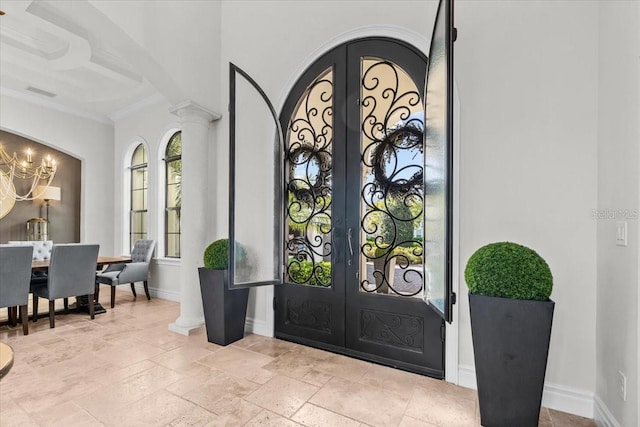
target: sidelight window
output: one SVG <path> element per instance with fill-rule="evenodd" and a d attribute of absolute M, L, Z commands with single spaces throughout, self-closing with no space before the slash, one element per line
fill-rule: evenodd
<path fill-rule="evenodd" d="M 180 222 L 181 214 L 182 190 L 181 182 L 182 170 L 182 147 L 181 132 L 177 131 L 170 139 L 167 145 L 165 155 L 165 217 L 165 256 L 172 258 L 180 258 L 180 246 L 181 226 Z"/>
<path fill-rule="evenodd" d="M 148 233 L 148 162 L 147 151 L 143 144 L 139 144 L 134 151 L 131 159 L 130 174 L 131 172 L 130 204 L 130 226 L 129 230 L 130 238 L 130 247 L 132 247 L 136 240 L 143 239 L 147 239 Z"/>

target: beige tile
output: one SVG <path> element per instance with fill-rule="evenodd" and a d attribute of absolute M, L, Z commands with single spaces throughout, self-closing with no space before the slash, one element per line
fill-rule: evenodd
<path fill-rule="evenodd" d="M 479 425 L 476 419 L 476 406 L 475 402 L 467 399 L 458 398 L 425 388 L 417 387 L 408 405 L 405 415 L 425 422 L 441 426 L 454 427 L 465 427 Z"/>
<path fill-rule="evenodd" d="M 198 360 L 202 364 L 224 371 L 232 375 L 240 378 L 244 378 L 256 383 L 263 384 L 276 375 L 262 367 L 274 360 L 271 357 L 232 346 L 228 346 Z"/>
<path fill-rule="evenodd" d="M 263 366 L 263 368 L 276 374 L 285 375 L 294 378 L 301 379 L 308 375 L 312 371 L 315 364 L 320 362 L 320 360 L 295 352 L 289 352 L 278 357 L 269 363 Z"/>
<path fill-rule="evenodd" d="M 406 399 L 410 398 L 413 392 L 414 387 L 419 375 L 384 366 L 371 364 L 366 372 L 358 382 L 363 384 L 388 390 L 397 394 Z"/>
<path fill-rule="evenodd" d="M 207 371 L 202 371 L 203 375 L 188 375 L 181 379 L 166 387 L 166 390 L 178 396 L 184 396 L 188 393 L 201 387 L 212 379 L 220 375 L 224 375 L 223 371 L 217 371 L 203 365 L 198 365 L 203 367 Z"/>
<path fill-rule="evenodd" d="M 281 415 L 288 417 L 292 416 L 312 395 L 318 391 L 318 387 L 309 384 L 292 378 L 281 376 L 276 376 L 262 386 L 247 397 L 246 400 Z"/>
<path fill-rule="evenodd" d="M 416 384 L 419 386 L 441 394 L 445 394 L 453 397 L 470 400 L 477 401 L 477 391 L 473 389 L 459 386 L 440 380 L 424 376 L 416 375 Z"/>
<path fill-rule="evenodd" d="M 371 363 L 341 355 L 331 354 L 330 356 L 323 360 L 316 362 L 313 367 L 315 370 L 323 372 L 333 376 L 353 381 L 359 381 L 363 377 L 367 370 L 371 367 Z"/>
<path fill-rule="evenodd" d="M 553 427 L 553 423 L 548 409 L 544 407 L 541 407 L 539 418 L 539 423 L 538 427 Z M 479 411 L 479 407 L 478 405 L 478 409 Z"/>
<path fill-rule="evenodd" d="M 99 378 L 104 384 L 108 385 L 150 369 L 158 366 L 157 364 L 149 360 L 143 360 L 123 368 L 104 362 L 105 364 L 96 370 L 91 372 L 90 374 Z"/>
<path fill-rule="evenodd" d="M 51 380 L 40 375 L 36 381 L 31 383 L 26 384 L 19 389 L 13 390 L 12 396 L 17 403 L 18 401 L 24 410 L 30 413 L 32 412 L 45 410 L 56 407 L 72 400 L 78 397 L 90 394 L 100 389 L 101 385 L 96 379 L 85 376 L 77 377 L 69 377 Z"/>
<path fill-rule="evenodd" d="M 19 355 L 10 374 L 2 380 L 0 388 L 0 425 L 87 427 L 104 425 L 231 426 L 249 425 L 364 426 L 390 425 L 403 427 L 426 426 L 468 427 L 478 425 L 476 392 L 440 381 L 336 355 L 329 352 L 257 335 L 249 335 L 230 346 L 223 347 L 207 342 L 204 327 L 189 336 L 171 333 L 166 328 L 179 314 L 179 304 L 154 298 L 150 301 L 140 297 L 134 301 L 127 286 L 117 293 L 116 308 L 91 320 L 85 315 L 72 314 L 57 316 L 55 329 L 49 329 L 47 318 L 30 325 L 30 335 L 23 336 L 20 328 L 0 327 L 0 340 L 9 343 Z M 594 426 L 593 421 L 542 408 L 539 426 Z M 109 297 L 108 287 L 101 298 L 108 305 Z M 35 394 L 33 384 L 39 384 Z"/>
<path fill-rule="evenodd" d="M 201 377 L 213 377 L 223 372 L 219 370 L 207 365 L 205 365 L 197 361 L 195 361 L 177 371 L 183 374 L 183 375 Z"/>
<path fill-rule="evenodd" d="M 591 419 L 586 418 L 550 409 L 548 409 L 552 421 L 553 427 L 595 427 L 596 423 Z"/>
<path fill-rule="evenodd" d="M 339 427 L 356 427 L 361 426 L 359 422 L 341 415 L 335 413 L 307 402 L 291 419 L 305 426 L 312 427 L 322 427 L 326 426 Z"/>
<path fill-rule="evenodd" d="M 66 402 L 52 407 L 42 408 L 30 413 L 31 418 L 42 425 L 47 424 L 56 424 L 68 417 L 72 417 L 77 413 L 86 414 L 86 412 L 77 405 L 71 402 Z"/>
<path fill-rule="evenodd" d="M 437 427 L 437 424 L 434 424 L 419 420 L 408 416 L 404 416 L 401 421 L 399 427 Z"/>
<path fill-rule="evenodd" d="M 397 426 L 400 422 L 407 405 L 407 400 L 397 395 L 380 388 L 370 386 L 339 378 L 334 377 L 311 398 L 308 402 L 345 416 L 373 426 Z"/>
<path fill-rule="evenodd" d="M 267 410 L 262 410 L 258 415 L 245 424 L 245 427 L 290 427 L 301 426 L 299 424 Z"/>
<path fill-rule="evenodd" d="M 102 373 L 100 377 L 104 376 L 104 373 L 117 368 L 117 367 L 99 358 L 92 352 L 84 352 L 78 351 L 76 356 L 63 361 L 51 364 L 47 366 L 39 366 L 33 369 L 40 375 L 48 380 L 57 381 L 67 378 L 75 378 L 88 376 L 88 372 L 97 371 Z"/>
<path fill-rule="evenodd" d="M 7 399 L 9 400 L 3 400 L 2 408 L 0 408 L 0 425 L 8 425 L 30 427 L 38 427 L 38 423 L 32 418 L 13 400 Z"/>
<path fill-rule="evenodd" d="M 51 423 L 52 422 L 41 423 L 42 426 L 59 427 L 99 427 L 106 426 L 88 413 L 87 411 L 81 410 L 72 413 L 65 417 L 55 422 Z"/>
<path fill-rule="evenodd" d="M 239 426 L 243 425 L 260 413 L 263 409 L 258 406 L 239 398 L 235 398 L 228 401 L 217 409 L 216 413 L 219 417 L 213 424 L 217 426 Z"/>
<path fill-rule="evenodd" d="M 170 422 L 166 427 L 202 427 L 214 425 L 220 420 L 219 416 L 200 407 L 194 405 L 191 409 L 183 413 L 175 419 Z"/>
<path fill-rule="evenodd" d="M 190 341 L 189 337 L 185 336 L 169 331 L 165 322 L 159 326 L 144 329 L 135 334 L 135 336 L 142 341 L 165 350 L 170 350 L 189 343 Z"/>
<path fill-rule="evenodd" d="M 250 333 L 246 335 L 241 339 L 231 344 L 232 346 L 245 349 L 257 343 L 265 341 L 272 339 L 272 338 Z"/>
<path fill-rule="evenodd" d="M 126 367 L 153 357 L 166 352 L 162 348 L 138 341 L 131 341 L 127 339 L 119 342 L 108 349 L 108 351 L 100 352 L 96 352 L 96 356 L 104 361 L 120 367 Z"/>
<path fill-rule="evenodd" d="M 171 369 L 178 370 L 184 369 L 189 367 L 191 363 L 207 356 L 211 355 L 211 352 L 203 348 L 194 346 L 181 346 L 165 352 L 151 358 L 154 362 Z"/>
<path fill-rule="evenodd" d="M 108 426 L 123 426 L 127 425 L 146 426 L 153 427 L 167 425 L 180 417 L 191 413 L 197 407 L 193 403 L 189 402 L 163 390 L 159 390 L 128 406 L 126 410 L 122 411 L 116 410 L 102 413 L 98 420 L 103 422 Z"/>
<path fill-rule="evenodd" d="M 327 383 L 332 377 L 332 376 L 326 373 L 318 371 L 312 369 L 304 375 L 301 380 L 320 387 Z"/>
<path fill-rule="evenodd" d="M 277 357 L 298 349 L 299 345 L 285 341 L 280 340 L 273 338 L 268 338 L 268 339 L 259 341 L 251 345 L 246 348 L 248 350 L 266 355 L 272 357 Z"/>
<path fill-rule="evenodd" d="M 181 379 L 181 375 L 171 370 L 157 365 L 154 367 L 140 372 L 127 377 L 114 383 L 110 386 L 75 398 L 74 402 L 101 421 L 112 419 L 114 412 L 127 412 L 132 403 L 142 399 Z"/>
<path fill-rule="evenodd" d="M 209 380 L 197 388 L 184 393 L 183 397 L 197 404 L 202 407 L 219 415 L 230 412 L 227 409 L 234 399 L 241 399 L 258 389 L 259 384 L 241 378 L 237 378 L 225 373 L 221 373 L 220 375 Z M 256 415 L 260 411 L 256 411 L 250 418 Z"/>

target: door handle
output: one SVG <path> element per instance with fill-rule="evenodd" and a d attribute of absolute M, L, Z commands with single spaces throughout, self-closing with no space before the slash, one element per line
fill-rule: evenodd
<path fill-rule="evenodd" d="M 348 230 L 347 237 L 350 255 L 350 259 L 348 261 L 348 265 L 351 265 L 352 263 L 352 259 L 354 254 L 353 251 L 352 240 L 352 236 L 353 232 L 351 227 L 349 227 Z"/>

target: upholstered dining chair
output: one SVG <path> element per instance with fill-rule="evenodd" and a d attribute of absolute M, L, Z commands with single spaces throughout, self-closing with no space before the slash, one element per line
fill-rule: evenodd
<path fill-rule="evenodd" d="M 34 313 L 37 313 L 39 297 L 49 299 L 49 313 L 50 327 L 55 328 L 55 299 L 88 295 L 90 317 L 94 320 L 94 306 L 95 278 L 99 248 L 99 244 L 73 244 L 55 244 L 52 249 L 47 278 L 47 283 L 32 284 L 32 291 L 34 295 L 33 307 Z M 34 323 L 38 317 L 34 316 Z"/>
<path fill-rule="evenodd" d="M 53 241 L 49 240 L 47 241 L 9 241 L 8 245 L 28 246 L 33 248 L 32 261 L 48 261 L 50 258 L 53 245 Z M 31 275 L 30 293 L 32 293 L 33 287 L 39 284 L 46 284 L 47 280 L 47 270 L 32 270 Z M 64 298 L 64 303 L 65 311 L 68 311 L 68 298 Z M 35 311 L 33 314 L 34 317 L 38 315 Z M 31 298 L 36 299 L 35 295 Z"/>
<path fill-rule="evenodd" d="M 96 276 L 96 289 L 101 284 L 111 285 L 111 308 L 115 307 L 115 292 L 118 285 L 130 283 L 133 296 L 137 297 L 135 286 L 135 282 L 143 282 L 144 289 L 147 299 L 150 300 L 150 296 L 148 288 L 149 267 L 155 246 L 155 240 L 137 240 L 131 252 L 131 263 L 124 263 L 112 264 Z"/>
<path fill-rule="evenodd" d="M 29 290 L 29 286 L 31 275 L 31 265 L 33 248 L 28 246 L 22 246 L 0 245 L 0 307 L 7 307 L 11 312 L 15 306 L 20 306 L 20 319 L 23 326 L 23 334 L 28 336 L 28 320 L 27 309 Z"/>

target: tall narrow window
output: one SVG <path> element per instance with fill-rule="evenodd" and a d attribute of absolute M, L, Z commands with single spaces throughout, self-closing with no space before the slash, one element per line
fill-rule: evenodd
<path fill-rule="evenodd" d="M 180 237 L 181 231 L 180 224 L 182 195 L 181 190 L 182 158 L 181 157 L 182 149 L 181 132 L 179 131 L 172 136 L 167 145 L 165 156 L 166 172 L 165 214 L 165 257 L 180 258 Z"/>
<path fill-rule="evenodd" d="M 132 156 L 130 169 L 131 175 L 130 232 L 130 247 L 133 247 L 136 240 L 147 238 L 148 228 L 148 167 L 147 152 L 143 144 L 139 144 L 134 151 Z"/>

